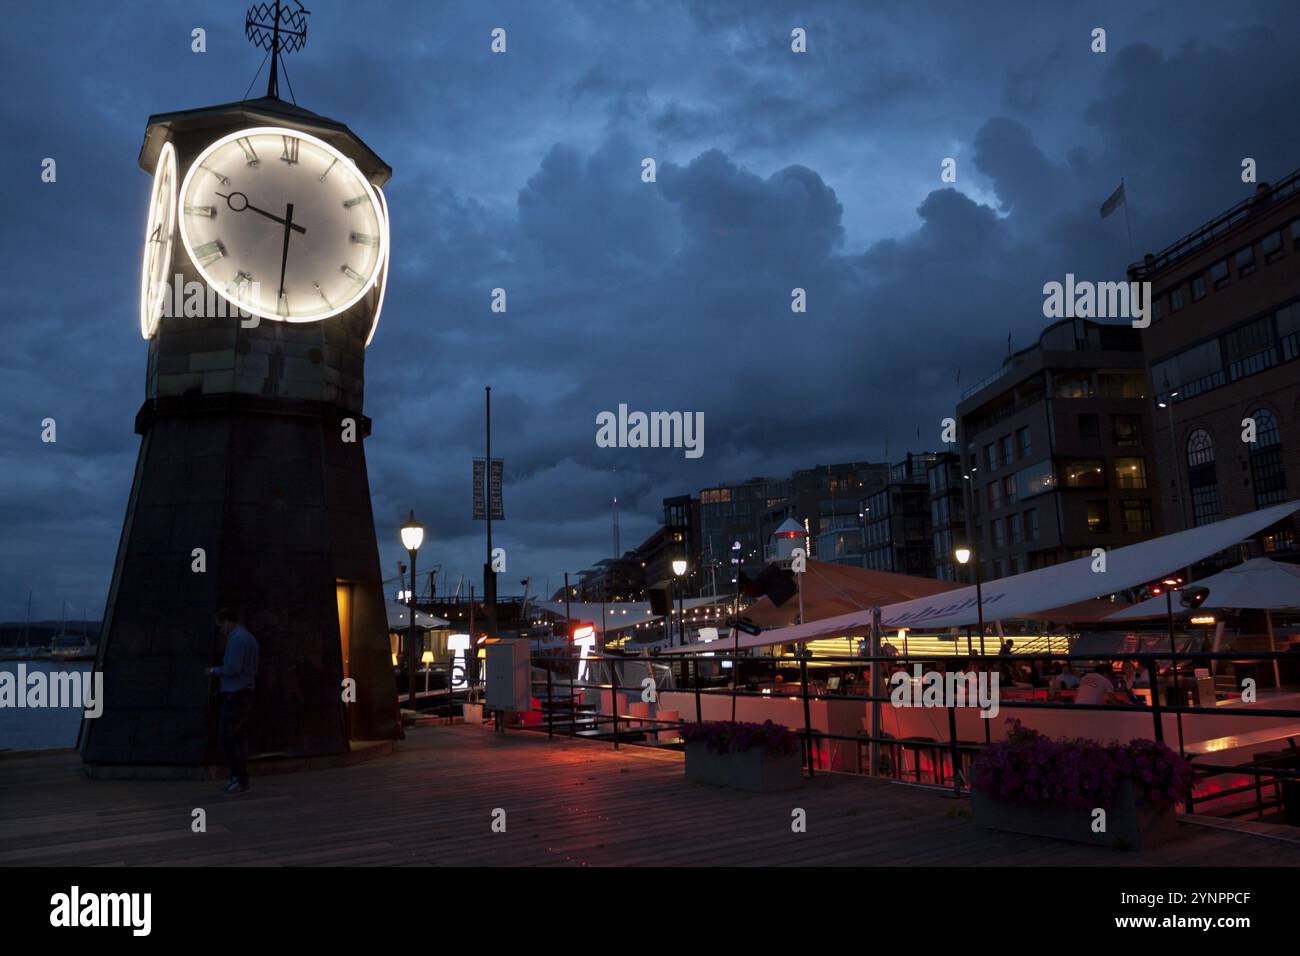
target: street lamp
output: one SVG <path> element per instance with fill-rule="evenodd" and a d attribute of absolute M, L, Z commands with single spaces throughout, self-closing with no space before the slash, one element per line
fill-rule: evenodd
<path fill-rule="evenodd" d="M 980 636 L 981 657 L 985 655 L 984 634 L 984 622 L 982 606 L 982 590 L 980 564 L 977 560 L 973 562 L 973 572 L 977 595 L 977 608 Z M 968 547 L 960 547 L 954 550 L 954 556 L 960 564 L 965 565 L 972 561 L 973 551 Z"/>
<path fill-rule="evenodd" d="M 676 585 L 677 595 L 679 630 L 683 647 L 686 643 L 684 618 L 682 607 L 684 584 L 683 578 L 687 570 L 687 561 L 683 558 L 672 560 L 672 569 L 678 580 Z"/>
<path fill-rule="evenodd" d="M 416 520 L 412 510 L 407 521 L 400 527 L 400 535 L 403 546 L 407 549 L 410 560 L 410 587 L 407 595 L 408 621 L 406 655 L 408 686 L 408 703 L 413 712 L 416 707 L 416 695 L 415 684 L 417 669 L 416 631 L 415 610 L 416 564 L 417 553 L 424 539 L 424 526 Z"/>
<path fill-rule="evenodd" d="M 1170 392 L 1167 401 L 1157 401 L 1157 406 L 1167 411 L 1169 427 L 1171 450 L 1171 466 L 1176 477 L 1175 487 L 1177 498 L 1180 523 L 1183 530 L 1187 528 L 1186 508 L 1182 491 L 1181 470 L 1173 417 L 1172 406 L 1179 393 L 1175 390 Z"/>

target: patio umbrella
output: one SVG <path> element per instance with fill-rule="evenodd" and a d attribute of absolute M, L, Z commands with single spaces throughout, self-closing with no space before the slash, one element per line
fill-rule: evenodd
<path fill-rule="evenodd" d="M 1300 567 L 1264 558 L 1254 558 L 1234 567 L 1196 582 L 1188 587 L 1206 588 L 1209 592 L 1200 608 L 1264 610 L 1270 652 L 1276 651 L 1272 611 L 1300 611 Z M 1119 621 L 1166 616 L 1166 597 L 1158 596 L 1139 603 L 1109 616 L 1107 621 Z M 1275 659 L 1273 663 L 1275 682 L 1280 683 L 1280 667 Z M 1219 634 L 1216 633 L 1215 651 L 1218 647 Z"/>
<path fill-rule="evenodd" d="M 1279 562 L 1266 558 L 1256 558 L 1187 586 L 1207 588 L 1209 594 L 1201 606 L 1205 608 L 1219 608 L 1300 611 L 1300 567 Z M 1166 604 L 1164 596 L 1157 596 L 1124 609 L 1106 617 L 1106 621 L 1123 621 L 1166 616 Z"/>

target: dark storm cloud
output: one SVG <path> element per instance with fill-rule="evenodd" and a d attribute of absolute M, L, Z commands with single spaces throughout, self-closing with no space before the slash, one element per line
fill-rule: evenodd
<path fill-rule="evenodd" d="M 633 546 L 656 527 L 662 496 L 789 468 L 931 448 L 961 389 L 998 368 L 1010 333 L 1019 348 L 1042 330 L 1041 284 L 1068 271 L 1111 278 L 1129 258 L 1121 219 L 1099 220 L 1096 207 L 1124 176 L 1137 255 L 1165 244 L 1250 191 L 1238 178 L 1241 158 L 1256 157 L 1264 180 L 1300 167 L 1300 129 L 1282 110 L 1300 15 L 1292 4 L 1110 3 L 1079 10 L 1036 4 L 825 3 L 791 11 L 774 4 L 472 3 L 356 6 L 317 0 L 308 49 L 288 61 L 298 101 L 348 124 L 393 166 L 394 256 L 385 313 L 368 359 L 367 412 L 376 423 L 366 448 L 385 571 L 393 573 L 395 527 L 412 507 L 431 529 L 421 564 L 477 578 L 482 557 L 481 525 L 469 520 L 469 457 L 482 454 L 482 385 L 493 385 L 494 453 L 507 458 L 506 520 L 495 535 L 510 552 L 509 589 L 525 576 L 551 583 L 609 553 L 611 499 L 620 497 L 623 547 Z M 145 348 L 135 332 L 139 245 L 149 180 L 135 165 L 147 114 L 240 98 L 260 58 L 241 37 L 238 11 L 217 3 L 34 6 L 0 41 L 9 96 L 0 101 L 5 179 L 3 417 L 0 421 L 0 617 L 18 617 L 32 588 L 38 617 L 57 614 L 63 598 L 98 614 L 107 588 L 138 443 L 131 422 L 142 396 Z M 597 449 L 594 416 L 623 402 L 635 409 L 705 412 L 705 458 L 688 461 L 679 450 Z M 507 27 L 510 53 L 490 55 L 488 30 Z M 1088 53 L 1089 29 L 1107 27 L 1110 53 Z M 808 56 L 788 52 L 791 27 L 808 29 Z M 38 183 L 43 156 L 59 159 L 58 185 Z M 189 30 L 207 27 L 209 54 L 189 53 Z M 39 443 L 40 420 L 58 419 L 58 445 Z M 808 313 L 790 312 L 791 288 L 807 289 Z M 958 159 L 957 183 L 939 181 L 941 159 Z M 491 313 L 489 295 L 507 289 L 509 313 Z M 657 160 L 657 183 L 641 181 L 643 158 Z"/>

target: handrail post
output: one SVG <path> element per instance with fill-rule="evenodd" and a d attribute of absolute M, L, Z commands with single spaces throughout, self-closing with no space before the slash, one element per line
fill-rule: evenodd
<path fill-rule="evenodd" d="M 960 757 L 956 740 L 956 715 L 955 705 L 950 703 L 948 707 L 948 725 L 950 740 L 950 755 L 953 777 L 953 788 L 955 796 L 960 796 L 961 792 L 959 769 Z"/>
<path fill-rule="evenodd" d="M 610 666 L 611 688 L 611 710 L 613 726 L 613 746 L 615 750 L 619 750 L 619 723 L 617 702 L 619 690 L 618 678 L 616 668 L 616 662 L 611 661 Z"/>
<path fill-rule="evenodd" d="M 813 750 L 813 742 L 811 736 L 811 726 L 808 676 L 806 655 L 800 657 L 800 668 L 802 688 L 804 719 L 805 723 L 804 732 L 805 752 L 807 756 L 808 778 L 815 776 Z"/>
<path fill-rule="evenodd" d="M 548 739 L 553 739 L 554 702 L 553 687 L 553 676 L 549 665 L 546 670 L 547 676 L 547 711 Z"/>
<path fill-rule="evenodd" d="M 696 656 L 690 659 L 693 686 L 695 695 L 697 723 L 702 722 L 702 709 L 698 670 L 699 658 Z"/>
<path fill-rule="evenodd" d="M 1159 743 L 1164 743 L 1163 720 L 1163 709 L 1160 699 L 1160 690 L 1155 657 L 1142 658 L 1148 671 L 1151 694 L 1155 739 Z"/>
<path fill-rule="evenodd" d="M 568 666 L 574 663 L 572 657 L 565 658 L 569 684 L 568 693 L 571 720 L 570 721 L 570 731 L 569 736 L 576 736 L 576 714 L 573 704 L 575 698 L 574 691 L 574 676 L 576 668 Z"/>

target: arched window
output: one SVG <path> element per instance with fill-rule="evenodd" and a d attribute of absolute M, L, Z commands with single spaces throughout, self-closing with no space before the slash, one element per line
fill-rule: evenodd
<path fill-rule="evenodd" d="M 1251 451 L 1272 447 L 1281 443 L 1280 430 L 1276 416 L 1268 408 L 1258 408 L 1249 415 L 1255 421 L 1255 428 L 1256 440 Z"/>
<path fill-rule="evenodd" d="M 1255 442 L 1248 446 L 1252 484 L 1257 508 L 1280 503 L 1288 499 L 1287 486 L 1278 421 L 1273 412 L 1267 408 L 1262 407 L 1253 411 L 1249 417 L 1255 421 Z"/>
<path fill-rule="evenodd" d="M 1192 507 L 1192 524 L 1199 526 L 1219 520 L 1221 516 L 1220 511 L 1213 441 L 1207 430 L 1198 427 L 1189 435 L 1186 447 L 1189 489 Z"/>
<path fill-rule="evenodd" d="M 1209 433 L 1204 429 L 1196 429 L 1189 435 L 1187 443 L 1187 454 L 1189 467 L 1193 467 L 1213 463 L 1215 459 L 1213 443 Z"/>

